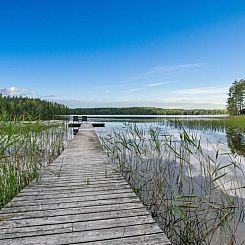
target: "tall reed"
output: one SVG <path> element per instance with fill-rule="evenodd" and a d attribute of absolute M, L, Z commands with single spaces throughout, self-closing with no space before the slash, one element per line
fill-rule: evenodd
<path fill-rule="evenodd" d="M 128 124 L 126 130 L 116 130 L 105 136 L 101 137 L 101 142 L 111 160 L 125 177 L 134 190 L 148 208 L 163 230 L 174 244 L 236 244 L 237 240 L 236 235 L 236 231 L 238 226 L 243 219 L 244 213 L 243 202 L 241 197 L 244 186 L 238 180 L 245 177 L 240 164 L 245 161 L 240 156 L 236 156 L 227 153 L 224 159 L 224 153 L 220 152 L 219 146 L 209 145 L 209 141 L 205 143 L 205 148 L 211 148 L 213 151 L 208 151 L 203 148 L 204 143 L 194 130 L 189 132 L 179 125 L 179 131 L 178 135 L 171 135 L 157 127 L 151 127 L 147 130 L 134 124 Z M 228 174 L 232 171 L 232 176 Z"/>
<path fill-rule="evenodd" d="M 187 126 L 190 128 L 203 129 L 209 129 L 215 131 L 222 131 L 226 128 L 231 128 L 239 130 L 245 130 L 245 116 L 234 116 L 232 117 L 228 117 L 216 119 L 212 118 L 213 119 L 199 119 L 195 118 L 193 121 L 193 119 L 189 119 L 181 120 L 181 121 L 174 119 L 168 119 L 168 122 L 172 124 L 173 125 L 177 125 L 181 122 L 182 125 Z"/>
<path fill-rule="evenodd" d="M 15 196 L 21 189 L 27 185 L 34 179 L 39 176 L 40 172 L 44 166 L 52 162 L 61 152 L 63 150 L 68 139 L 67 127 L 64 123 L 35 121 L 26 121 L 15 119 L 10 121 L 6 115 L 0 116 L 0 209 Z"/>

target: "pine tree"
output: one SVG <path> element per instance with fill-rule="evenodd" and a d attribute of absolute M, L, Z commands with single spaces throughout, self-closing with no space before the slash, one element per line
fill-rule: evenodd
<path fill-rule="evenodd" d="M 232 85 L 229 90 L 227 102 L 227 109 L 229 114 L 232 115 L 239 115 L 244 112 L 245 106 L 245 79 L 241 79 L 240 81 L 234 81 Z"/>

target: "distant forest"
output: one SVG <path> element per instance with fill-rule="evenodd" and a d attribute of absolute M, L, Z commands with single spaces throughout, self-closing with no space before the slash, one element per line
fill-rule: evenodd
<path fill-rule="evenodd" d="M 6 115 L 11 118 L 14 118 L 25 117 L 25 119 L 32 118 L 44 120 L 50 119 L 54 119 L 55 114 L 56 115 L 64 114 L 68 114 L 70 113 L 70 109 L 64 105 L 39 99 L 34 98 L 20 97 L 14 97 L 6 96 L 8 97 L 2 96 L 0 93 L 0 115 Z"/>
<path fill-rule="evenodd" d="M 28 116 L 37 119 L 46 120 L 50 119 L 54 119 L 56 115 L 67 115 L 71 114 L 86 115 L 205 115 L 224 114 L 228 111 L 219 109 L 214 110 L 192 109 L 194 110 L 176 109 L 166 109 L 151 107 L 140 107 L 118 108 L 81 108 L 71 109 L 64 105 L 53 102 L 43 100 L 36 98 L 2 96 L 0 93 L 0 113 L 1 115 L 5 114 L 12 118 L 15 117 L 23 117 L 28 118 Z"/>
<path fill-rule="evenodd" d="M 153 107 L 130 107 L 126 108 L 81 108 L 71 109 L 71 113 L 73 114 L 84 115 L 208 115 L 221 114 L 225 114 L 228 112 L 224 109 L 205 110 L 203 109 L 193 109 L 189 110 L 185 109 L 165 109 Z"/>

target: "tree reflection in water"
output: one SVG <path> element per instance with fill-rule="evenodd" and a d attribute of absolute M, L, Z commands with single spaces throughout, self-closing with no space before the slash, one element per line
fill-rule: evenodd
<path fill-rule="evenodd" d="M 228 146 L 233 154 L 234 153 L 244 156 L 245 156 L 245 130 L 238 129 L 232 128 L 227 128 L 226 131 L 226 135 Z"/>

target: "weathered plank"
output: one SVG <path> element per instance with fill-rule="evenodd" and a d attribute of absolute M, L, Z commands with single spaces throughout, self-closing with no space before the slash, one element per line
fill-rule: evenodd
<path fill-rule="evenodd" d="M 100 196 L 118 194 L 124 194 L 128 193 L 131 194 L 132 192 L 132 190 L 128 189 L 117 189 L 115 190 L 102 191 L 88 192 L 75 192 L 71 191 L 66 193 L 60 192 L 56 192 L 55 195 L 55 200 L 59 201 L 59 199 L 63 200 L 69 198 L 79 198 L 84 196 L 85 194 L 88 198 L 90 196 L 94 196 L 98 195 Z M 19 196 L 15 198 L 15 202 L 20 202 L 24 204 L 29 201 L 33 201 L 33 200 L 39 204 L 44 200 L 53 200 L 54 198 L 54 196 L 49 194 L 44 195 L 43 192 L 42 194 L 34 196 Z M 45 204 L 47 203 L 46 201 Z"/>
<path fill-rule="evenodd" d="M 88 196 L 90 195 L 85 195 L 79 196 L 58 198 L 54 197 L 53 199 L 33 199 L 29 198 L 29 200 L 20 200 L 22 201 L 15 200 L 11 202 L 11 207 L 20 207 L 25 205 L 28 206 L 35 206 L 51 204 L 63 203 L 72 202 L 83 202 L 96 200 L 115 199 L 126 197 L 126 198 L 135 197 L 135 194 L 131 192 L 127 193 L 116 193 L 96 195 Z"/>
<path fill-rule="evenodd" d="M 75 188 L 71 190 L 69 188 L 67 189 L 59 189 L 51 191 L 50 190 L 38 191 L 21 192 L 16 196 L 15 200 L 23 198 L 30 196 L 34 198 L 37 196 L 43 198 L 53 198 L 54 194 L 57 198 L 60 195 L 72 194 L 79 193 L 85 195 L 87 194 L 85 193 L 93 193 L 93 195 L 99 194 L 99 192 L 101 193 L 108 192 L 106 193 L 121 191 L 133 191 L 127 185 L 123 186 L 124 185 L 120 186 L 105 187 L 89 188 L 80 190 L 82 189 L 80 188 Z"/>
<path fill-rule="evenodd" d="M 14 220 L 19 219 L 24 219 L 40 217 L 47 217 L 58 216 L 81 213 L 79 214 L 86 213 L 96 213 L 108 211 L 108 212 L 112 211 L 121 210 L 129 210 L 137 208 L 142 208 L 143 206 L 141 202 L 131 202 L 133 203 L 128 202 L 127 205 L 123 204 L 117 204 L 90 206 L 78 207 L 62 209 L 50 210 L 37 210 L 24 212 L 14 213 L 8 214 L 10 213 L 2 213 L 0 217 L 2 221 Z"/>
<path fill-rule="evenodd" d="M 52 195 L 52 196 L 59 193 L 66 193 L 68 192 L 73 193 L 78 192 L 86 194 L 86 192 L 108 191 L 125 190 L 127 189 L 132 190 L 126 185 L 115 185 L 111 187 L 111 185 L 109 186 L 104 185 L 102 186 L 94 186 L 86 188 L 81 190 L 81 187 L 75 187 L 71 189 L 66 187 L 65 189 L 63 186 L 63 188 L 47 189 L 49 190 L 43 189 L 45 188 L 35 190 L 31 189 L 28 190 L 30 191 L 21 192 L 17 197 L 31 196 L 42 195 Z"/>
<path fill-rule="evenodd" d="M 74 231 L 72 228 L 68 233 L 63 232 L 58 234 L 53 234 L 49 235 L 28 237 L 9 239 L 0 240 L 0 244 L 8 245 L 12 245 L 16 244 L 20 245 L 25 244 L 44 244 L 48 245 L 55 244 L 61 244 L 82 243 L 86 243 L 94 241 L 98 242 L 102 240 L 109 240 L 117 238 L 128 237 L 133 237 L 137 236 L 141 235 L 147 235 L 151 234 L 162 233 L 156 223 L 151 224 L 129 225 L 126 226 L 106 229 L 98 229 L 83 231 Z M 162 239 L 159 244 L 167 244 L 166 237 L 162 234 Z M 135 240 L 135 244 L 139 244 L 136 237 Z"/>
<path fill-rule="evenodd" d="M 33 226 L 29 227 L 13 228 L 2 230 L 1 239 L 12 238 L 16 238 L 34 236 L 47 235 L 52 234 L 67 233 L 71 231 L 71 230 L 76 231 L 83 231 L 97 229 L 106 229 L 125 226 L 125 224 L 129 225 L 148 224 L 152 224 L 153 222 L 149 215 L 142 215 L 140 216 L 128 216 L 109 219 L 95 220 L 86 221 L 68 222 L 60 224 L 51 224 L 43 226 Z"/>
<path fill-rule="evenodd" d="M 90 123 L 86 123 L 81 125 L 78 133 L 70 143 L 63 153 L 50 165 L 43 171 L 39 179 L 32 182 L 29 186 L 24 189 L 4 208 L 0 212 L 0 244 L 85 244 L 170 244 L 168 240 L 138 198 L 124 179 L 109 162 L 107 157 L 103 151 L 98 138 Z"/>
<path fill-rule="evenodd" d="M 10 213 L 26 212 L 40 210 L 52 210 L 63 209 L 79 207 L 99 206 L 106 205 L 119 204 L 123 204 L 127 205 L 128 203 L 132 203 L 139 202 L 139 199 L 136 197 L 125 198 L 121 198 L 97 200 L 96 200 L 84 202 L 73 202 L 73 201 L 65 203 L 58 203 L 52 204 L 38 205 L 28 206 L 24 205 L 20 207 L 12 207 L 11 205 L 1 210 L 0 215 L 1 217 L 1 214 Z"/>
<path fill-rule="evenodd" d="M 1 222 L 1 225 L 0 230 L 3 229 L 10 228 L 38 226 L 42 226 L 52 224 L 64 224 L 69 221 L 73 223 L 81 221 L 86 221 L 97 220 L 113 218 L 118 219 L 116 218 L 131 216 L 137 216 L 144 215 L 148 214 L 146 210 L 142 208 L 137 208 L 139 209 L 123 210 L 125 209 L 119 210 L 110 210 L 108 213 L 107 211 L 103 212 L 93 213 L 94 212 L 89 213 L 85 213 L 79 214 L 80 213 L 59 216 L 55 216 L 49 217 L 50 216 L 26 219 L 12 220 L 6 220 Z"/>

